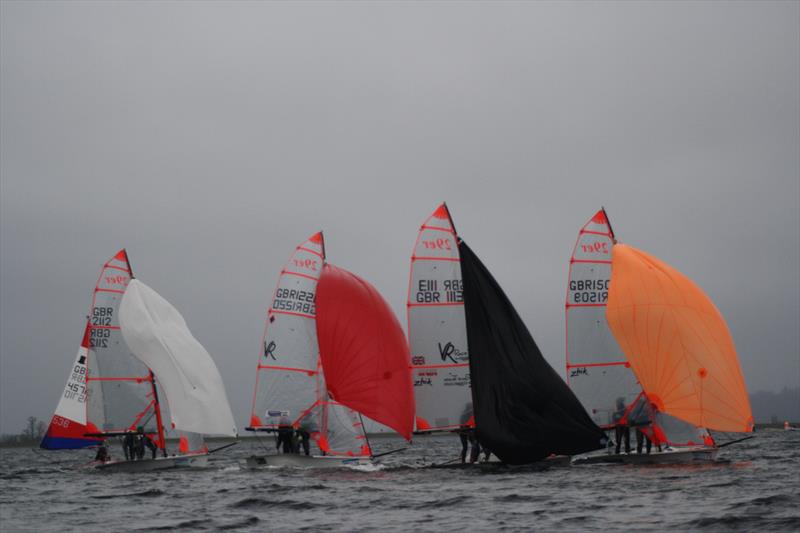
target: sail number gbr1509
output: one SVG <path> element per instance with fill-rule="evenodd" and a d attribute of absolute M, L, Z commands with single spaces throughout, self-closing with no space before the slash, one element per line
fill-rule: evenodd
<path fill-rule="evenodd" d="M 608 279 L 588 279 L 584 280 L 570 280 L 569 284 L 570 304 L 581 304 L 606 303 L 608 299 L 608 290 L 610 282 Z"/>

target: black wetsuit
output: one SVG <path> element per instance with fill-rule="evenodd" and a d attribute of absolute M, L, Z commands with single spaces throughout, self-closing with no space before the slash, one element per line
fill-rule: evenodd
<path fill-rule="evenodd" d="M 128 432 L 123 439 L 123 448 L 126 460 L 136 460 L 136 443 L 134 434 Z"/>
<path fill-rule="evenodd" d="M 296 432 L 303 449 L 303 451 L 306 456 L 310 455 L 310 433 L 302 429 L 298 429 Z M 299 449 L 298 449 L 296 453 L 299 453 Z"/>
<path fill-rule="evenodd" d="M 145 444 L 152 454 L 152 459 L 155 459 L 158 448 L 155 442 L 149 437 L 145 437 Z"/>
<path fill-rule="evenodd" d="M 289 427 L 280 427 L 278 430 L 278 437 L 276 443 L 276 448 L 280 450 L 282 448 L 283 453 L 293 453 L 293 444 L 292 440 L 293 434 L 293 430 Z"/>
<path fill-rule="evenodd" d="M 459 432 L 462 448 L 460 456 L 462 464 L 466 462 L 466 458 L 468 446 L 471 446 L 470 455 L 470 463 L 473 463 L 477 461 L 480 453 L 480 446 L 475 435 L 474 429 L 466 429 Z"/>

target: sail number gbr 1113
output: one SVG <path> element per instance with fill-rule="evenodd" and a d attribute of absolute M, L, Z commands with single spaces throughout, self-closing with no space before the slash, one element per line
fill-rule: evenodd
<path fill-rule="evenodd" d="M 608 290 L 610 281 L 606 279 L 588 279 L 586 280 L 570 280 L 569 284 L 570 300 L 570 304 L 606 303 L 608 299 Z"/>

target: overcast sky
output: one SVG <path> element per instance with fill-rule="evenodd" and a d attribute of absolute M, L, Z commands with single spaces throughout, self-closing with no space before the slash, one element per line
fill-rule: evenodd
<path fill-rule="evenodd" d="M 393 306 L 404 325 L 409 258 L 419 226 L 442 199 L 447 201 L 459 231 L 505 289 L 550 363 L 564 375 L 564 303 L 568 261 L 580 226 L 604 204 L 619 238 L 672 264 L 705 288 L 729 322 L 750 392 L 800 386 L 800 2 L 407 3 L 13 2 L 0 3 L 0 366 L 0 432 L 20 432 L 28 415 L 50 420 L 79 344 L 99 266 L 121 247 L 127 247 L 135 274 L 176 306 L 219 365 L 240 428 L 246 426 L 265 311 L 281 267 L 299 241 L 324 228 L 329 260 L 370 280 Z"/>

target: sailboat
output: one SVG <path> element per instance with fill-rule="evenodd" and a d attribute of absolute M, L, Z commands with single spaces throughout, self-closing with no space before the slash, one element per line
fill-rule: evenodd
<path fill-rule="evenodd" d="M 408 327 L 417 411 L 416 430 L 421 433 L 475 428 L 479 442 L 506 464 L 527 464 L 555 455 L 571 455 L 601 448 L 605 440 L 605 433 L 592 422 L 575 396 L 543 357 L 531 335 L 509 300 L 488 270 L 457 233 L 447 206 L 443 202 L 421 226 L 412 257 L 408 302 Z"/>
<path fill-rule="evenodd" d="M 571 257 L 566 302 L 566 354 L 568 383 L 598 425 L 609 430 L 618 425 L 637 427 L 662 453 L 616 453 L 577 459 L 584 462 L 605 461 L 641 463 L 702 461 L 714 460 L 719 449 L 708 430 L 727 432 L 752 432 L 753 420 L 745 386 L 732 338 L 722 316 L 705 293 L 685 276 L 667 264 L 633 247 L 618 243 L 605 211 L 601 209 L 581 229 Z"/>
<path fill-rule="evenodd" d="M 159 470 L 181 466 L 205 466 L 209 453 L 202 441 L 202 434 L 236 436 L 237 432 L 221 377 L 210 355 L 191 334 L 183 318 L 175 308 L 148 286 L 134 278 L 127 253 L 124 248 L 104 264 L 94 290 L 91 309 L 79 350 L 54 416 L 41 443 L 42 448 L 53 450 L 103 446 L 109 438 L 118 437 L 122 440 L 147 438 L 152 445 L 154 458 L 148 459 L 118 458 L 107 457 L 93 464 L 99 469 L 123 471 Z M 182 433 L 180 454 L 168 455 L 161 399 L 162 394 L 166 399 L 172 427 Z"/>
<path fill-rule="evenodd" d="M 408 346 L 402 330 L 392 310 L 377 290 L 363 279 L 326 261 L 323 233 L 319 232 L 298 246 L 282 270 L 269 308 L 257 366 L 256 381 L 248 431 L 307 434 L 314 454 L 284 453 L 250 457 L 247 462 L 248 466 L 342 467 L 370 463 L 373 456 L 362 415 L 393 429 L 410 441 L 415 408 L 408 364 Z"/>

